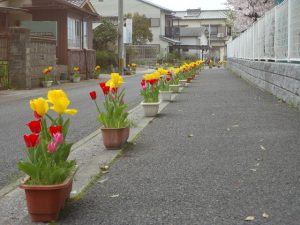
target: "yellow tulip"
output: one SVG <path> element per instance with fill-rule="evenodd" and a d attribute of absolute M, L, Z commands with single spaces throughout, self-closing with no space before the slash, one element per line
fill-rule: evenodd
<path fill-rule="evenodd" d="M 63 90 L 50 90 L 52 91 L 48 91 L 48 101 L 52 104 L 53 104 L 50 108 L 60 115 L 65 113 L 70 115 L 74 115 L 78 112 L 77 111 L 76 109 L 68 109 L 68 107 L 70 103 L 70 101 Z"/>
<path fill-rule="evenodd" d="M 49 108 L 48 104 L 46 99 L 42 98 L 40 98 L 36 99 L 30 100 L 30 105 L 31 109 L 37 113 L 38 115 L 42 117 L 43 116 L 48 112 Z"/>
<path fill-rule="evenodd" d="M 123 78 L 117 73 L 111 73 L 111 80 L 114 84 L 117 88 L 118 87 L 122 85 L 123 84 L 124 84 Z"/>
<path fill-rule="evenodd" d="M 110 87 L 110 90 L 117 88 L 116 84 L 115 83 L 111 78 L 110 80 L 105 83 L 105 87 L 106 86 Z"/>

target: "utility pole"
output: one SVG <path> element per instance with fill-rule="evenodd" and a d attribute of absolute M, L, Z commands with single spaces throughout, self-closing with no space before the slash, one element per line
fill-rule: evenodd
<path fill-rule="evenodd" d="M 123 75 L 123 68 L 124 64 L 123 53 L 124 46 L 123 39 L 123 22 L 124 24 L 123 17 L 123 0 L 118 0 L 118 35 L 118 60 L 119 66 L 118 64 L 119 70 L 119 74 L 122 75 Z"/>

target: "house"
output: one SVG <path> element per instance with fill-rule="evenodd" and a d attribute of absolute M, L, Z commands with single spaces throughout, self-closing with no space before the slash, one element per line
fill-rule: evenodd
<path fill-rule="evenodd" d="M 195 55 L 201 58 L 205 59 L 210 57 L 216 59 L 224 60 L 226 57 L 226 41 L 228 41 L 231 35 L 231 29 L 226 23 L 228 10 L 209 10 L 193 9 L 189 9 L 185 11 L 176 11 L 173 18 L 173 27 L 174 31 L 172 37 L 180 41 L 181 43 L 179 47 L 184 55 Z"/>
<path fill-rule="evenodd" d="M 91 4 L 88 0 L 6 0 L 0 1 L 0 36 L 7 33 L 6 43 L 8 39 L 11 43 L 5 47 L 9 49 L 5 52 L 3 48 L 1 51 L 11 55 L 6 57 L 9 65 L 9 77 L 13 87 L 22 88 L 31 88 L 39 85 L 38 75 L 41 73 L 42 68 L 51 65 L 56 67 L 57 75 L 66 74 L 71 75 L 73 66 L 80 66 L 83 78 L 89 78 L 93 73 L 96 61 L 96 55 L 93 49 L 93 38 L 92 23 L 99 20 L 99 16 Z M 14 54 L 23 56 L 15 60 Z M 22 68 L 23 71 L 13 71 L 17 68 Z M 23 44 L 17 42 L 21 37 Z M 26 54 L 26 48 L 30 50 Z"/>
<path fill-rule="evenodd" d="M 131 14 L 138 13 L 145 16 L 150 19 L 150 23 L 151 25 L 150 29 L 153 35 L 153 41 L 149 44 L 158 45 L 161 53 L 168 52 L 171 45 L 179 43 L 178 41 L 171 38 L 166 35 L 167 31 L 173 26 L 172 19 L 172 11 L 166 8 L 145 0 L 125 0 L 124 3 L 123 10 L 125 15 L 130 13 Z M 118 0 L 91 0 L 92 4 L 97 11 L 102 17 L 111 19 L 113 18 L 118 19 Z"/>
<path fill-rule="evenodd" d="M 28 10 L 32 15 L 32 21 L 55 21 L 57 24 L 57 46 L 56 51 L 57 59 L 57 63 L 63 71 L 67 66 L 68 73 L 71 74 L 73 66 L 79 66 L 86 75 L 86 79 L 93 72 L 95 64 L 95 52 L 93 49 L 93 38 L 92 23 L 98 20 L 99 16 L 91 4 L 88 0 L 32 0 L 30 4 L 23 4 L 22 8 Z"/>

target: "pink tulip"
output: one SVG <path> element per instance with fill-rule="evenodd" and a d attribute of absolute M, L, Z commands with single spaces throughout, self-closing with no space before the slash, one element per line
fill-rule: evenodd
<path fill-rule="evenodd" d="M 55 145 L 59 145 L 59 144 L 63 143 L 63 137 L 62 133 L 58 132 L 59 133 L 55 133 L 53 136 L 54 141 Z"/>
<path fill-rule="evenodd" d="M 48 145 L 48 152 L 51 153 L 55 153 L 56 151 L 56 144 L 54 142 L 50 142 Z"/>

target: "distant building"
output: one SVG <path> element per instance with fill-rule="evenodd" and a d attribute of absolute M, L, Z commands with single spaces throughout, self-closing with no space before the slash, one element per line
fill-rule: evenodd
<path fill-rule="evenodd" d="M 189 56 L 194 55 L 204 59 L 211 58 L 224 60 L 226 56 L 226 41 L 228 41 L 231 35 L 231 28 L 226 25 L 226 14 L 227 10 L 209 10 L 193 9 L 189 9 L 185 11 L 176 11 L 173 18 L 173 26 L 172 31 L 169 32 L 169 36 L 179 41 L 180 41 L 180 45 L 174 46 L 173 48 L 179 49 L 183 55 Z"/>
<path fill-rule="evenodd" d="M 158 45 L 162 52 L 168 52 L 169 46 L 180 42 L 171 38 L 166 36 L 166 32 L 172 25 L 172 18 L 173 12 L 167 8 L 157 5 L 145 0 L 125 0 L 124 3 L 124 14 L 132 13 L 130 14 L 138 13 L 145 16 L 150 19 L 151 25 L 150 29 L 153 35 L 153 40 L 150 44 L 154 44 Z M 118 0 L 90 0 L 96 10 L 102 17 L 110 19 L 113 22 L 117 22 L 118 16 Z"/>

